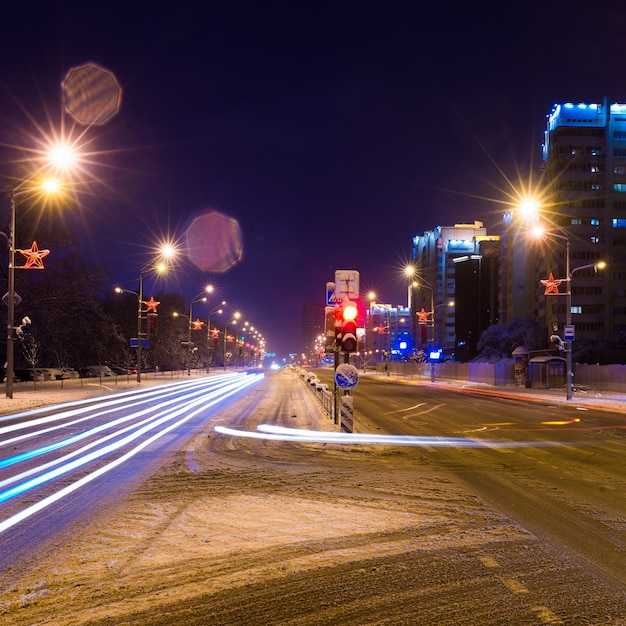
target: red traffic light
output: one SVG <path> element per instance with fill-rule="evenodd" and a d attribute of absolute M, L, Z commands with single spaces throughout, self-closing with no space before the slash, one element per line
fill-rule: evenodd
<path fill-rule="evenodd" d="M 356 303 L 349 301 L 344 301 L 342 308 L 342 313 L 343 321 L 341 337 L 341 349 L 345 352 L 355 352 L 358 346 L 357 333 L 357 324 L 356 320 L 358 313 L 358 309 Z"/>
<path fill-rule="evenodd" d="M 344 321 L 351 320 L 356 320 L 358 313 L 358 309 L 356 303 L 351 301 L 347 301 L 343 303 L 342 312 L 342 316 Z"/>

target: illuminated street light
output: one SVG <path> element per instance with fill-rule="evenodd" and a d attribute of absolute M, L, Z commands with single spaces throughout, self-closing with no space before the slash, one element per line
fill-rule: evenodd
<path fill-rule="evenodd" d="M 155 302 L 152 296 L 149 301 L 144 301 L 143 296 L 143 273 L 139 273 L 139 290 L 137 292 L 119 287 L 115 287 L 115 292 L 119 294 L 124 293 L 130 293 L 136 296 L 138 301 L 137 326 L 137 384 L 141 383 L 141 374 L 143 339 L 142 321 L 144 313 L 149 314 L 151 311 L 156 314 L 156 307 L 161 303 Z M 160 273 L 167 271 L 168 267 L 163 261 L 158 262 L 153 271 Z M 146 310 L 143 309 L 143 305 L 146 305 Z M 144 334 L 147 336 L 147 332 Z"/>
<path fill-rule="evenodd" d="M 34 176 L 18 186 L 12 191 L 10 201 L 10 225 L 7 240 L 9 256 L 8 267 L 7 317 L 7 341 L 6 350 L 7 356 L 6 379 L 6 398 L 13 399 L 14 373 L 15 307 L 18 296 L 15 291 L 15 253 L 17 249 L 15 243 L 17 202 L 15 198 L 23 193 L 32 193 L 37 190 L 47 193 L 57 193 L 61 187 L 56 179 L 49 178 L 38 185 L 29 185 L 34 178 Z M 52 164 L 59 168 L 61 163 L 52 159 L 54 148 L 52 148 L 47 160 L 49 168 Z M 22 267 L 26 268 L 35 267 L 44 267 L 41 263 L 33 264 L 28 262 Z M 68 164 L 73 161 L 67 155 L 64 160 Z M 37 251 L 32 246 L 31 251 Z M 38 174 L 43 174 L 42 170 Z"/>
<path fill-rule="evenodd" d="M 201 330 L 203 323 L 198 318 L 197 322 L 193 320 L 193 304 L 200 302 L 206 303 L 208 299 L 207 295 L 190 300 L 188 320 L 188 333 L 187 346 L 190 353 L 187 362 L 187 370 L 188 376 L 190 376 L 191 362 L 191 355 L 193 342 L 192 341 L 192 330 Z M 212 293 L 214 289 L 212 285 L 208 285 L 203 291 L 202 293 Z M 207 338 L 210 331 L 210 318 L 207 325 L 208 327 Z M 175 317 L 179 315 L 174 312 Z M 207 349 L 208 351 L 208 344 Z"/>

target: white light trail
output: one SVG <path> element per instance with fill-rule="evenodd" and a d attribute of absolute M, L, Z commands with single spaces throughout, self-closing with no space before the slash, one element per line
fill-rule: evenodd
<path fill-rule="evenodd" d="M 14 464 L 66 446 L 105 430 L 109 429 L 153 411 L 155 407 L 153 403 L 155 394 L 150 392 L 146 397 L 131 403 L 122 405 L 125 409 L 148 404 L 147 408 L 106 423 L 92 429 L 87 430 L 71 437 L 28 452 L 5 459 L 0 461 L 0 469 Z M 51 432 L 60 429 L 64 430 L 68 427 L 103 416 L 114 411 L 120 411 L 118 406 L 103 411 L 93 412 L 87 416 L 79 419 L 59 424 L 43 429 L 34 431 L 15 437 L 0 442 L 0 446 L 13 444 L 19 441 Z M 204 396 L 208 390 L 221 388 L 232 384 L 233 377 L 223 378 L 210 382 L 210 387 L 205 386 L 197 389 L 198 385 L 194 385 L 192 391 L 186 395 L 172 397 L 171 387 L 158 395 L 172 398 L 157 406 L 164 407 L 170 404 L 179 403 L 199 395 Z M 60 415 L 67 417 L 73 415 L 72 411 L 48 416 L 51 421 L 57 421 Z M 38 419 L 31 422 L 23 422 L 17 426 L 24 427 L 41 424 L 42 420 Z M 110 406 L 111 402 L 104 402 L 102 406 Z M 121 402 L 115 402 L 117 406 Z"/>
<path fill-rule="evenodd" d="M 207 402 L 207 394 L 169 412 L 162 412 L 153 424 L 142 426 L 137 432 L 99 450 L 93 452 L 33 479 L 0 494 L 0 500 L 16 495 L 66 473 L 134 441 L 141 435 L 167 423 L 163 428 L 142 441 L 132 449 L 83 477 L 16 514 L 0 522 L 0 533 L 15 525 L 47 507 L 128 460 L 152 443 L 186 422 L 207 408 L 219 402 L 246 387 L 263 379 L 265 374 L 250 374 L 246 376 L 238 376 L 225 388 L 219 393 L 208 394 L 212 398 Z M 171 420 L 180 417 L 175 422 Z"/>
<path fill-rule="evenodd" d="M 200 399 L 192 400 L 199 392 L 185 396 L 178 396 L 165 402 L 156 405 L 152 404 L 147 408 L 101 425 L 50 445 L 0 461 L 0 467 L 8 466 L 71 444 L 100 432 L 114 428 L 126 422 L 131 421 L 149 413 L 149 417 L 139 422 L 135 422 L 120 430 L 116 430 L 110 434 L 93 441 L 83 447 L 61 457 L 56 458 L 49 462 L 8 478 L 0 482 L 0 489 L 47 469 L 62 464 L 94 447 L 99 446 L 108 440 L 116 438 L 127 432 L 134 432 L 136 436 L 129 436 L 105 451 L 99 450 L 99 457 L 111 450 L 122 446 L 130 440 L 157 426 L 165 420 L 178 415 L 177 411 L 168 414 L 164 409 L 158 413 L 153 413 L 175 403 L 181 411 L 214 397 L 220 398 L 225 397 L 223 392 L 241 388 L 241 378 L 234 379 L 230 378 L 227 385 L 222 384 L 217 387 L 212 387 L 210 393 L 203 389 Z M 0 502 L 14 497 L 27 489 L 15 488 L 6 492 L 0 492 Z M 40 481 L 28 483 L 28 488 L 33 487 L 46 481 L 37 479 Z M 94 458 L 83 457 L 83 464 Z M 66 464 L 67 471 L 74 469 L 70 464 Z M 53 473 L 49 473 L 50 478 L 57 477 Z M 180 406 L 182 402 L 186 402 L 185 406 Z M 147 430 L 140 430 L 144 425 Z M 163 419 L 157 419 L 165 415 Z"/>
<path fill-rule="evenodd" d="M 105 401 L 100 397 L 82 400 L 56 405 L 54 414 L 44 416 L 31 421 L 18 422 L 0 428 L 0 436 L 12 432 L 67 419 L 69 417 L 81 415 L 92 410 L 88 405 L 96 404 L 100 407 L 133 406 L 128 404 L 128 398 L 133 396 L 140 395 L 139 404 L 152 397 L 171 394 L 180 387 L 187 388 L 206 387 L 206 378 L 198 381 L 186 381 L 182 383 L 173 383 L 169 385 L 164 385 L 148 390 L 139 389 L 120 393 Z M 45 411 L 49 413 L 49 409 L 40 408 L 25 412 L 3 416 L 0 421 L 16 420 L 31 415 L 38 415 Z M 210 379 L 212 383 L 216 383 L 242 374 L 230 374 Z M 78 409 L 56 412 L 57 409 L 81 405 Z M 18 439 L 0 440 L 0 446 L 16 441 Z M 68 423 L 64 423 L 60 427 L 64 428 Z M 97 415 L 105 415 L 104 411 Z M 38 432 L 49 432 L 52 428 L 47 431 Z"/>
<path fill-rule="evenodd" d="M 319 431 L 281 427 L 273 425 L 264 424 L 257 426 L 257 431 L 246 431 L 219 426 L 215 427 L 215 432 L 232 436 L 272 440 L 312 443 L 336 443 L 350 445 L 368 444 L 414 446 L 479 448 L 480 447 L 504 447 L 545 446 L 558 445 L 553 442 L 521 442 L 473 439 L 458 437 L 419 436 L 401 435 L 389 435 Z"/>

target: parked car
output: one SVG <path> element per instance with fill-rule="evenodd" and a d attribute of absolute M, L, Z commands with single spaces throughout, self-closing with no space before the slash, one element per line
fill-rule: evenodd
<path fill-rule="evenodd" d="M 114 375 L 114 374 L 110 367 L 105 365 L 91 365 L 79 369 L 79 376 L 82 378 L 109 377 Z"/>
<path fill-rule="evenodd" d="M 37 371 L 41 373 L 43 377 L 43 380 L 60 380 L 67 377 L 61 368 L 37 368 Z"/>
<path fill-rule="evenodd" d="M 44 375 L 41 371 L 31 368 L 27 368 L 23 369 L 14 369 L 14 380 L 22 382 L 28 382 L 32 381 L 36 382 L 40 382 L 44 380 Z"/>

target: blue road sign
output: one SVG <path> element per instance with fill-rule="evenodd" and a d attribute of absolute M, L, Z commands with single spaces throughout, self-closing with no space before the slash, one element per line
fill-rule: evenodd
<path fill-rule="evenodd" d="M 142 338 L 141 340 L 141 344 L 142 348 L 149 348 L 150 346 L 150 340 L 146 338 Z M 136 338 L 131 338 L 130 341 L 130 347 L 138 348 L 138 339 Z"/>

